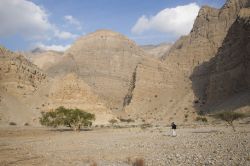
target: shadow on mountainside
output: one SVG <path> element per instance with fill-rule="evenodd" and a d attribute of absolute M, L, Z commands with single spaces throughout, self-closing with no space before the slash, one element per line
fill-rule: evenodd
<path fill-rule="evenodd" d="M 206 62 L 194 68 L 193 74 L 189 77 L 192 81 L 192 87 L 195 95 L 197 99 L 194 103 L 194 107 L 201 113 L 206 113 L 218 110 L 233 110 L 250 104 L 250 21 L 249 17 L 238 17 L 236 21 L 232 25 L 229 30 L 222 44 L 214 58 L 212 58 L 207 62 Z"/>

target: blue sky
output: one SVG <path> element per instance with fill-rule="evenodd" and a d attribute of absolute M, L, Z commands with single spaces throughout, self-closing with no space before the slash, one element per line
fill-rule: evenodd
<path fill-rule="evenodd" d="M 157 44 L 163 42 L 174 42 L 180 35 L 184 35 L 188 33 L 198 12 L 200 6 L 207 5 L 214 7 L 219 8 L 225 3 L 225 0 L 137 0 L 29 0 L 0 0 L 0 20 L 2 24 L 0 27 L 0 44 L 12 50 L 28 50 L 38 46 L 48 49 L 62 50 L 69 47 L 76 38 L 99 29 L 108 29 L 122 33 L 139 44 Z"/>

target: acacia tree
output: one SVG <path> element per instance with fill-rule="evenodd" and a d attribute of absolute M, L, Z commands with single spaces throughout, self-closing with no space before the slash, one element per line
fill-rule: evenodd
<path fill-rule="evenodd" d="M 42 116 L 40 119 L 40 123 L 45 126 L 56 127 L 60 126 L 64 126 L 72 128 L 76 131 L 77 129 L 78 131 L 80 130 L 82 126 L 90 126 L 92 125 L 92 121 L 95 120 L 95 115 L 81 110 L 79 109 L 68 109 L 61 106 L 62 107 L 58 107 L 55 111 L 45 112 L 41 112 Z"/>
<path fill-rule="evenodd" d="M 213 115 L 213 117 L 226 121 L 233 129 L 233 131 L 236 131 L 234 126 L 233 123 L 234 121 L 238 119 L 246 117 L 245 116 L 245 114 L 231 111 L 224 111 Z"/>
<path fill-rule="evenodd" d="M 109 123 L 113 124 L 112 125 L 112 127 L 115 123 L 119 122 L 115 119 L 111 119 L 110 121 L 109 119 Z"/>

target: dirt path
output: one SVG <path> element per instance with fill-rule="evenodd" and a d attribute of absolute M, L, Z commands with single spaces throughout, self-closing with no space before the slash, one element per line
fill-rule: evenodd
<path fill-rule="evenodd" d="M 79 132 L 67 131 L 52 131 L 43 128 L 21 127 L 22 128 L 14 127 L 0 127 L 0 165 L 21 165 L 46 165 L 50 166 L 73 165 L 85 166 L 95 163 L 99 166 L 120 166 L 131 165 L 136 158 L 143 158 L 147 166 L 148 165 L 156 166 L 175 165 L 250 165 L 250 125 L 237 126 L 238 131 L 234 133 L 228 128 L 221 126 L 217 128 L 207 126 L 194 129 L 192 128 L 179 129 L 177 132 L 178 136 L 174 137 L 167 136 L 169 129 L 164 127 L 150 128 L 143 130 L 140 128 L 114 129 L 95 129 L 91 131 L 83 131 Z"/>

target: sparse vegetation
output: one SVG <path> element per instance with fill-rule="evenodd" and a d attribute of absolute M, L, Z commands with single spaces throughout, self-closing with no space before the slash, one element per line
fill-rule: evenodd
<path fill-rule="evenodd" d="M 14 122 L 9 122 L 9 125 L 18 125 Z"/>
<path fill-rule="evenodd" d="M 91 166 L 97 166 L 97 164 L 94 160 L 90 165 Z"/>
<path fill-rule="evenodd" d="M 194 103 L 197 104 L 199 103 L 199 100 L 194 100 Z"/>
<path fill-rule="evenodd" d="M 135 166 L 145 166 L 145 162 L 143 158 L 137 158 L 133 163 L 132 165 Z"/>
<path fill-rule="evenodd" d="M 195 120 L 198 121 L 207 122 L 208 121 L 206 117 L 202 116 L 197 116 Z"/>
<path fill-rule="evenodd" d="M 140 129 L 145 129 L 153 126 L 151 125 L 153 124 L 146 123 L 144 125 L 143 123 L 140 127 L 142 128 Z"/>
<path fill-rule="evenodd" d="M 77 129 L 78 131 L 80 130 L 82 126 L 90 126 L 92 125 L 92 121 L 95 120 L 95 115 L 81 110 L 79 109 L 67 109 L 61 106 L 62 107 L 58 107 L 55 111 L 46 112 L 42 112 L 42 116 L 40 119 L 40 123 L 45 126 L 56 127 L 60 126 L 64 126 L 72 128 L 76 131 Z"/>
<path fill-rule="evenodd" d="M 120 118 L 119 120 L 122 122 L 128 122 L 126 123 L 134 122 L 136 121 L 130 118 L 128 119 Z"/>
<path fill-rule="evenodd" d="M 112 127 L 115 123 L 119 123 L 118 122 L 116 119 L 113 119 L 109 120 L 109 123 L 113 124 L 112 125 Z"/>
<path fill-rule="evenodd" d="M 25 126 L 29 126 L 29 123 L 25 122 L 24 125 Z"/>
<path fill-rule="evenodd" d="M 234 126 L 233 123 L 235 120 L 240 119 L 246 117 L 246 115 L 245 114 L 231 111 L 224 111 L 213 115 L 212 116 L 218 119 L 220 119 L 227 122 L 232 128 L 234 132 L 235 131 L 236 131 Z"/>

